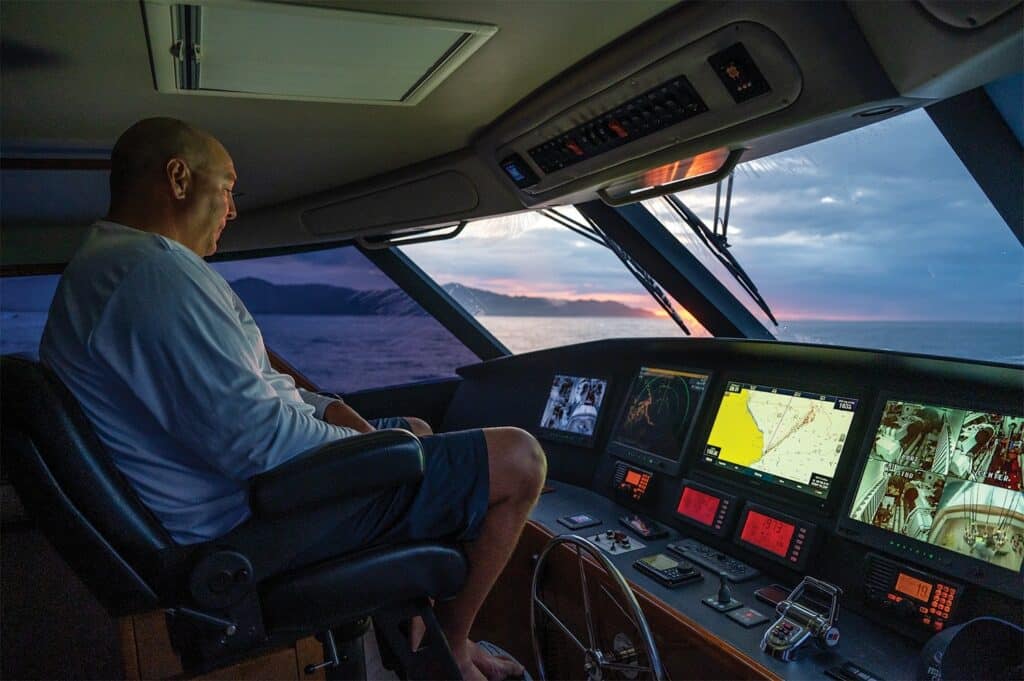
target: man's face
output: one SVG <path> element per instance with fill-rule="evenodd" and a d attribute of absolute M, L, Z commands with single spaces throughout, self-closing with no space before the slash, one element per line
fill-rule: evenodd
<path fill-rule="evenodd" d="M 237 178 L 231 157 L 218 142 L 212 139 L 205 162 L 192 169 L 192 194 L 188 212 L 188 227 L 193 248 L 200 256 L 206 257 L 216 252 L 218 241 L 229 220 L 233 220 L 237 214 L 232 191 Z"/>

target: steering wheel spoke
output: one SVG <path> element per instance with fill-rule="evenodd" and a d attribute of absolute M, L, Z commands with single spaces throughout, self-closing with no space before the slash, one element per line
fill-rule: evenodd
<path fill-rule="evenodd" d="M 551 621 L 555 623 L 562 632 L 583 652 L 588 649 L 556 615 L 541 601 L 535 598 L 534 603 L 534 607 L 539 607 L 548 617 Z"/>
<path fill-rule="evenodd" d="M 589 589 L 583 557 L 582 548 L 576 544 L 578 570 L 579 569 L 580 582 L 583 598 L 584 616 L 586 624 L 590 649 L 595 649 L 598 647 L 593 622 L 593 612 L 590 600 Z"/>
<path fill-rule="evenodd" d="M 554 538 L 543 548 L 536 562 L 531 589 L 532 604 L 531 621 L 533 644 L 539 678 L 546 679 L 547 674 L 541 642 L 542 620 L 547 618 L 581 653 L 582 677 L 596 681 L 603 678 L 603 672 L 613 672 L 635 678 L 642 673 L 647 678 L 659 681 L 667 678 L 648 624 L 632 590 L 621 573 L 596 545 L 584 538 L 574 535 L 563 535 Z M 541 585 L 548 559 L 573 557 L 565 552 L 553 553 L 556 547 L 570 544 L 575 552 L 576 569 L 583 597 L 581 602 L 588 646 L 548 606 L 541 598 Z M 596 577 L 599 589 L 618 608 L 615 619 L 620 615 L 635 633 L 635 643 L 631 643 L 625 634 L 617 634 L 615 648 L 620 649 L 619 637 L 626 639 L 623 650 L 629 650 L 629 655 L 624 657 L 600 649 L 598 628 L 595 619 L 598 613 L 589 587 Z M 577 618 L 569 618 L 568 622 L 577 622 Z M 559 670 L 565 676 L 566 670 Z"/>

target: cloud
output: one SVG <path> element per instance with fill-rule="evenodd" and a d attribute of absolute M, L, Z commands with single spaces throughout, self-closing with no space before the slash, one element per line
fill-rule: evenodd
<path fill-rule="evenodd" d="M 780 317 L 844 319 L 966 319 L 1021 320 L 1024 309 L 1024 260 L 1019 244 L 924 112 L 916 111 L 798 149 L 740 165 L 736 171 L 728 234 L 731 250 Z M 473 222 L 454 240 L 405 247 L 401 250 L 439 282 L 456 281 L 505 293 L 628 300 L 637 305 L 650 298 L 612 253 L 539 214 L 526 212 Z M 391 282 L 353 248 L 273 258 L 259 270 L 268 278 L 286 283 L 317 281 L 364 288 L 383 288 Z M 689 250 L 749 307 L 749 298 L 661 199 L 644 203 Z M 679 197 L 711 227 L 716 203 L 715 186 L 680 193 Z M 219 266 L 235 275 L 261 276 L 251 264 L 225 263 Z M 571 206 L 563 211 L 580 220 Z"/>

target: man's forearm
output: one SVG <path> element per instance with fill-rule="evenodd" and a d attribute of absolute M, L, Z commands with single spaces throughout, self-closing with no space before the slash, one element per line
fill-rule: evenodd
<path fill-rule="evenodd" d="M 325 409 L 324 416 L 324 420 L 334 425 L 348 427 L 356 430 L 362 433 L 374 432 L 375 428 L 359 415 L 356 411 L 346 404 L 340 401 L 334 401 Z"/>

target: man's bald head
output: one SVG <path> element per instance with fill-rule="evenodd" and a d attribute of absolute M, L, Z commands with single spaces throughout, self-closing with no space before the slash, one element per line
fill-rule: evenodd
<path fill-rule="evenodd" d="M 182 121 L 173 118 L 160 117 L 141 120 L 133 125 L 120 136 L 112 151 L 110 181 L 111 201 L 114 205 L 128 192 L 134 193 L 140 185 L 163 181 L 167 162 L 173 158 L 180 158 L 194 168 L 204 167 L 209 157 L 211 147 L 220 145 L 212 136 Z"/>
<path fill-rule="evenodd" d="M 236 174 L 230 154 L 213 136 L 182 121 L 170 118 L 149 118 L 136 123 L 121 135 L 112 152 L 110 181 L 111 201 L 107 219 L 141 230 L 157 233 L 175 240 L 204 257 L 215 253 L 220 235 L 227 223 L 237 216 L 233 195 Z"/>

